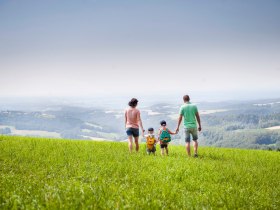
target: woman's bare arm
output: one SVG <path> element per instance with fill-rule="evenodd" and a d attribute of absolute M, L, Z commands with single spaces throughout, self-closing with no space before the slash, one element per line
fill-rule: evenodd
<path fill-rule="evenodd" d="M 140 114 L 140 113 L 139 111 L 138 119 L 138 123 L 142 131 L 142 132 L 144 136 L 145 129 L 144 131 L 143 125 Z"/>
<path fill-rule="evenodd" d="M 143 133 L 146 131 L 144 130 L 141 118 L 140 117 L 139 124 L 139 125 Z"/>
<path fill-rule="evenodd" d="M 127 119 L 127 112 L 125 110 L 125 127 L 126 129 Z"/>

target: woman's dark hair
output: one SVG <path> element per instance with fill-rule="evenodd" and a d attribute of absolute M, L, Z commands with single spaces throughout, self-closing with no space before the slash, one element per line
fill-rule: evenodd
<path fill-rule="evenodd" d="M 129 102 L 128 105 L 132 107 L 136 107 L 138 103 L 138 100 L 136 98 L 132 98 Z"/>

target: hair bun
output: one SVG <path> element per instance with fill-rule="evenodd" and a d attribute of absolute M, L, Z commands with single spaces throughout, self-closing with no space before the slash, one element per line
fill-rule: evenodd
<path fill-rule="evenodd" d="M 129 102 L 128 105 L 132 107 L 134 107 L 138 104 L 138 100 L 136 98 L 132 98 Z"/>

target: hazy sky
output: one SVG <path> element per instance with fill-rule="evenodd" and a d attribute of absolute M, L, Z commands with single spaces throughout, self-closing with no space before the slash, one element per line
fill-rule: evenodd
<path fill-rule="evenodd" d="M 224 91 L 276 91 L 280 90 L 280 0 L 141 0 L 37 0 L 0 0 L 0 96 L 62 96 L 95 95 L 103 93 L 124 94 L 139 94 L 163 92 Z"/>

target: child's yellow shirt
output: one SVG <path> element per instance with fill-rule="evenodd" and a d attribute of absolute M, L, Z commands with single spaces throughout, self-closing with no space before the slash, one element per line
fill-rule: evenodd
<path fill-rule="evenodd" d="M 154 135 L 149 135 L 147 136 L 146 137 L 146 144 L 148 149 L 152 149 L 154 146 L 156 142 L 156 139 Z"/>

